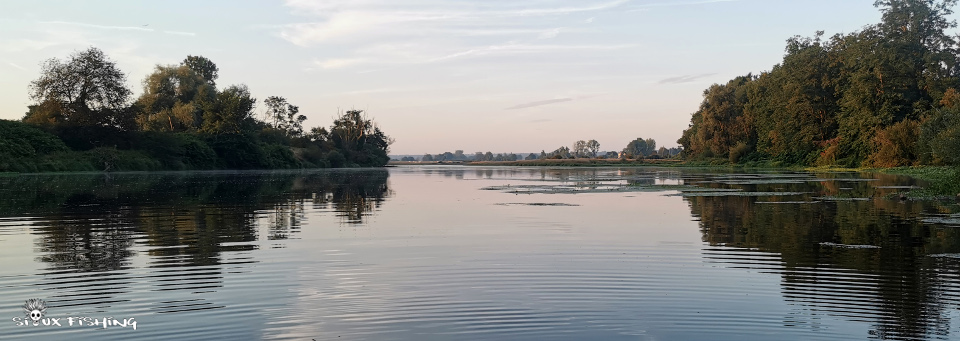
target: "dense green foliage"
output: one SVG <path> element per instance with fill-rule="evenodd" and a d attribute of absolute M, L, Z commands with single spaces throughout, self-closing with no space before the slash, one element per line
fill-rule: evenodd
<path fill-rule="evenodd" d="M 215 85 L 220 71 L 213 62 L 201 56 L 189 56 L 179 65 L 159 65 L 143 82 L 144 89 L 141 97 L 131 101 L 124 74 L 98 48 L 73 53 L 66 61 L 52 59 L 44 64 L 41 76 L 30 85 L 30 93 L 34 101 L 22 122 L 0 121 L 0 172 L 228 169 L 258 169 L 384 166 L 389 160 L 387 153 L 392 140 L 359 110 L 352 110 L 339 114 L 330 128 L 315 127 L 305 134 L 302 125 L 306 117 L 283 97 L 273 96 L 267 98 L 263 121 L 257 118 L 254 111 L 257 101 L 245 85 L 231 85 L 219 90 Z"/>
<path fill-rule="evenodd" d="M 794 37 L 789 39 L 783 61 L 768 72 L 738 77 L 724 84 L 716 84 L 705 90 L 703 102 L 679 141 L 688 159 L 724 158 L 734 163 L 765 160 L 784 165 L 825 165 L 890 167 L 925 164 L 957 164 L 960 160 L 960 103 L 956 89 L 960 88 L 960 54 L 955 37 L 945 31 L 956 27 L 956 23 L 946 19 L 957 0 L 884 0 L 874 3 L 882 12 L 882 23 L 867 26 L 858 32 L 825 38 L 822 31 L 810 38 Z"/>

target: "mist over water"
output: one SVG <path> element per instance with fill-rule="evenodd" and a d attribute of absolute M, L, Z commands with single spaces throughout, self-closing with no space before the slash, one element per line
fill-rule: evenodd
<path fill-rule="evenodd" d="M 214 172 L 0 176 L 0 335 L 4 339 L 120 340 L 137 339 L 449 340 L 492 339 L 722 340 L 842 340 L 847 339 L 950 340 L 960 334 L 960 209 L 955 202 L 900 200 L 896 193 L 922 184 L 906 178 L 879 174 L 778 172 L 733 173 L 688 169 L 567 169 L 440 166 L 414 166 L 397 168 L 291 172 Z M 136 318 L 138 327 L 18 326 L 12 318 L 26 316 L 20 307 L 30 297 L 46 300 L 48 317 Z"/>

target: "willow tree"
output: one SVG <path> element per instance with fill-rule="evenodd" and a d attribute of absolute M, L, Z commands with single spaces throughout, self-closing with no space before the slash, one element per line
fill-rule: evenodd
<path fill-rule="evenodd" d="M 144 88 L 143 93 L 137 101 L 140 112 L 137 121 L 142 130 L 155 131 L 180 131 L 195 130 L 201 127 L 204 111 L 214 104 L 217 96 L 216 89 L 202 76 L 186 65 L 170 65 L 166 66 L 158 65 L 153 73 L 144 80 Z"/>

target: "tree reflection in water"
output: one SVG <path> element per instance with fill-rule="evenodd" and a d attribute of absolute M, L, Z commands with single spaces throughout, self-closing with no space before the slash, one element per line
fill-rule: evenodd
<path fill-rule="evenodd" d="M 259 226 L 265 226 L 265 240 L 285 239 L 298 232 L 305 220 L 304 208 L 307 204 L 322 209 L 332 209 L 343 223 L 356 224 L 374 212 L 390 194 L 387 170 L 346 170 L 340 171 L 282 172 L 229 172 L 57 175 L 29 175 L 0 177 L 0 217 L 33 217 L 37 260 L 48 265 L 45 272 L 65 275 L 51 279 L 60 287 L 65 280 L 95 287 L 101 272 L 115 277 L 132 268 L 131 259 L 140 250 L 149 255 L 147 268 L 157 268 L 158 274 L 150 276 L 157 290 L 197 292 L 223 286 L 223 265 L 248 263 L 250 258 L 235 255 L 258 248 Z M 62 306 L 109 302 L 127 290 L 122 283 L 103 283 L 111 290 L 100 290 L 97 295 L 82 297 L 71 290 L 48 298 Z M 180 272 L 162 275 L 160 268 L 197 268 L 193 275 Z M 221 306 L 192 299 L 191 309 L 214 308 Z M 173 312 L 182 307 L 172 300 L 161 312 Z"/>
<path fill-rule="evenodd" d="M 686 198 L 694 216 L 699 218 L 704 241 L 715 247 L 708 249 L 706 258 L 735 266 L 744 266 L 781 272 L 783 296 L 807 315 L 827 315 L 854 320 L 874 321 L 869 337 L 883 339 L 913 340 L 950 334 L 948 299 L 960 294 L 957 275 L 960 264 L 956 259 L 932 257 L 928 255 L 960 252 L 960 232 L 955 228 L 924 224 L 917 216 L 948 212 L 949 208 L 936 202 L 887 199 L 867 191 L 895 183 L 894 179 L 881 177 L 874 183 L 825 181 L 815 184 L 776 184 L 780 191 L 812 191 L 821 196 L 866 197 L 866 200 L 842 200 L 819 202 L 770 203 L 768 198 L 730 196 Z M 756 255 L 771 253 L 780 257 L 744 257 L 744 253 Z M 790 320 L 783 323 L 789 325 L 799 322 Z"/>

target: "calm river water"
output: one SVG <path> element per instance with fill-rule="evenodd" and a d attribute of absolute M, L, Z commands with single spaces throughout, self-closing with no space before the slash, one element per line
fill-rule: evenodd
<path fill-rule="evenodd" d="M 675 169 L 571 169 L 414 166 L 375 170 L 111 174 L 107 175 L 24 175 L 0 179 L 0 339 L 47 340 L 202 340 L 206 339 L 377 340 L 571 339 L 576 340 L 960 340 L 960 212 L 955 201 L 902 201 L 895 193 L 920 185 L 906 178 L 878 174 L 773 172 L 741 173 Z M 46 308 L 36 327 L 20 306 L 32 298 L 45 300 Z"/>

